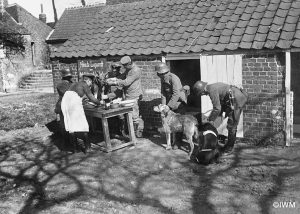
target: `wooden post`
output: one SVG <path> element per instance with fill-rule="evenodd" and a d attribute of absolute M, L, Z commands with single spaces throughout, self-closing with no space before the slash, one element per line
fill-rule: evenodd
<path fill-rule="evenodd" d="M 285 98 L 286 104 L 285 102 L 286 117 L 285 126 L 286 142 L 286 146 L 290 146 L 291 144 L 291 131 L 292 127 L 291 120 L 291 99 L 290 95 L 291 77 L 291 56 L 290 51 L 286 51 L 286 63 L 285 82 Z"/>
<path fill-rule="evenodd" d="M 105 118 L 102 118 L 102 125 L 104 137 L 105 142 L 106 146 L 106 148 L 107 152 L 111 152 L 112 151 L 111 146 L 112 148 L 111 144 L 110 135 L 109 131 L 108 122 L 107 118 L 103 117 Z"/>
<path fill-rule="evenodd" d="M 134 145 L 136 145 L 136 139 L 135 132 L 133 123 L 132 114 L 131 112 L 127 113 L 126 112 L 126 117 L 127 121 L 128 129 L 130 141 L 133 142 Z"/>

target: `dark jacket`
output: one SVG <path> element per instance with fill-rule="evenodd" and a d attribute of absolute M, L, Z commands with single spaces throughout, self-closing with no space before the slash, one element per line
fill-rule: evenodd
<path fill-rule="evenodd" d="M 131 70 L 127 71 L 124 73 L 126 77 L 125 79 L 119 79 L 118 86 L 120 86 L 122 87 L 124 91 L 125 99 L 137 99 L 142 95 L 141 76 L 141 70 L 138 66 L 133 63 L 132 66 Z"/>
<path fill-rule="evenodd" d="M 234 98 L 233 100 L 233 104 L 234 108 L 243 108 L 247 101 L 247 95 L 244 91 L 239 88 L 224 83 L 218 82 L 219 83 L 208 84 L 206 90 L 207 88 L 208 96 L 210 97 L 213 107 L 213 109 L 209 117 L 208 116 L 208 121 L 214 121 L 222 112 L 226 112 L 228 109 L 229 93 L 230 89 Z"/>
<path fill-rule="evenodd" d="M 167 105 L 172 109 L 177 109 L 179 104 L 182 102 L 186 103 L 187 101 L 186 96 L 183 90 L 182 89 L 182 85 L 180 80 L 178 76 L 172 73 L 167 73 L 161 80 L 161 88 L 162 100 L 162 104 L 166 104 Z"/>
<path fill-rule="evenodd" d="M 59 97 L 59 98 L 56 104 L 54 112 L 58 114 L 61 113 L 61 104 L 62 98 L 65 93 L 69 88 L 72 83 L 67 80 L 61 80 L 57 85 L 57 87 L 56 87 Z"/>

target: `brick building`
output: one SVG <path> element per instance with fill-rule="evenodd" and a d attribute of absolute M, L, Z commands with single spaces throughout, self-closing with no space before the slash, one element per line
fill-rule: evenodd
<path fill-rule="evenodd" d="M 167 61 L 172 71 L 180 77 L 184 85 L 193 85 L 196 81 L 201 79 L 210 83 L 220 81 L 241 86 L 248 92 L 250 99 L 244 111 L 242 120 L 239 126 L 239 136 L 260 141 L 269 140 L 281 130 L 285 132 L 288 144 L 293 125 L 292 121 L 296 122 L 300 114 L 293 106 L 291 95 L 294 94 L 294 106 L 300 101 L 300 89 L 297 83 L 299 76 L 297 72 L 299 57 L 300 38 L 299 33 L 300 1 L 287 0 L 283 1 L 277 0 L 272 1 L 236 0 L 225 1 L 217 0 L 213 1 L 199 0 L 146 0 L 137 2 L 114 4 L 118 1 L 107 1 L 107 5 L 96 12 L 95 16 L 86 22 L 83 27 L 51 54 L 53 69 L 54 83 L 60 78 L 59 71 L 62 67 L 68 67 L 78 77 L 82 67 L 88 66 L 101 72 L 106 70 L 110 62 L 118 60 L 125 55 L 129 55 L 143 70 L 142 78 L 144 94 L 142 112 L 146 126 L 156 126 L 160 123 L 159 118 L 152 110 L 152 106 L 160 102 L 160 82 L 154 71 L 155 64 L 159 61 Z M 188 104 L 205 113 L 211 108 L 211 104 L 205 97 L 199 102 L 191 96 Z"/>
<path fill-rule="evenodd" d="M 1 20 L 2 24 L 3 30 L 7 29 L 8 26 L 16 33 L 23 35 L 24 41 L 24 50 L 22 53 L 14 54 L 10 54 L 9 59 L 4 56 L 1 59 L 1 73 L 2 81 L 0 81 L 0 91 L 7 90 L 12 90 L 18 87 L 18 81 L 22 76 L 39 68 L 43 68 L 49 64 L 49 52 L 48 47 L 45 41 L 52 29 L 45 23 L 46 19 L 40 20 L 35 17 L 23 8 L 17 4 L 7 5 L 7 1 L 3 1 L 4 3 L 4 13 L 6 18 Z M 41 18 L 45 18 L 44 16 Z"/>

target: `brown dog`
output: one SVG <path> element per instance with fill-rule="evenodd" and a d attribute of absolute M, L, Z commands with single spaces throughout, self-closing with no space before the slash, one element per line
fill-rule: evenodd
<path fill-rule="evenodd" d="M 182 132 L 186 138 L 187 141 L 190 145 L 189 159 L 190 159 L 194 149 L 194 144 L 193 140 L 198 141 L 199 137 L 198 127 L 198 122 L 196 118 L 194 116 L 190 115 L 182 115 L 174 113 L 167 105 L 161 104 L 159 105 L 154 107 L 154 111 L 157 112 L 161 113 L 162 122 L 163 128 L 163 132 L 167 133 L 166 134 L 167 141 L 167 145 L 166 149 L 168 150 L 171 149 L 171 133 L 174 141 L 175 137 L 175 133 Z"/>

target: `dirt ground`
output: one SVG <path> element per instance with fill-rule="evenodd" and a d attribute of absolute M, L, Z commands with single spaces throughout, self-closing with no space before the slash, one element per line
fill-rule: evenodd
<path fill-rule="evenodd" d="M 207 214 L 214 213 L 238 213 L 242 214 L 251 213 L 300 213 L 300 143 L 296 143 L 291 147 L 256 147 L 242 143 L 237 144 L 233 155 L 221 158 L 219 163 L 204 166 L 188 161 L 186 152 L 182 150 L 165 151 L 164 146 L 165 138 L 156 135 L 141 139 L 135 147 L 129 147 L 110 153 L 105 153 L 93 146 L 92 151 L 87 154 L 80 152 L 73 154 L 59 150 L 57 146 L 61 142 L 51 137 L 51 133 L 44 127 L 36 127 L 13 131 L 0 133 L 0 213 L 6 214 L 15 213 L 57 213 L 61 214 L 68 213 L 131 213 L 152 214 L 167 213 L 171 214 L 192 213 L 196 214 L 201 213 Z M 289 208 L 283 208 L 283 202 L 291 202 Z"/>

